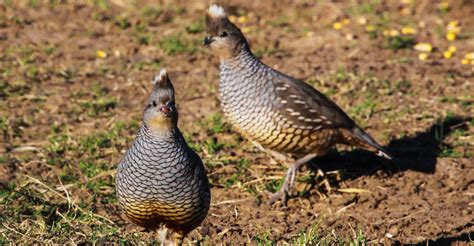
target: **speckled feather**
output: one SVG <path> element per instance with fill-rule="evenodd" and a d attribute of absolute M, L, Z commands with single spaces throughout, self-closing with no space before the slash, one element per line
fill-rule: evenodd
<path fill-rule="evenodd" d="M 321 93 L 303 81 L 292 78 L 275 70 L 264 64 L 255 57 L 244 42 L 235 56 L 221 61 L 220 70 L 220 89 L 221 105 L 225 114 L 241 134 L 260 144 L 263 148 L 296 156 L 303 156 L 310 153 L 323 154 L 334 145 L 339 143 L 352 145 L 374 151 L 383 151 L 382 147 L 375 142 L 372 138 L 357 126 L 351 118 L 337 105 Z"/>
<path fill-rule="evenodd" d="M 168 136 L 156 136 L 143 124 L 136 138 L 120 163 L 118 169 L 116 179 L 116 188 L 120 204 L 129 218 L 138 225 L 151 229 L 156 228 L 163 224 L 181 234 L 185 235 L 199 225 L 207 215 L 210 202 L 210 190 L 204 167 L 198 155 L 189 148 L 178 129 Z"/>

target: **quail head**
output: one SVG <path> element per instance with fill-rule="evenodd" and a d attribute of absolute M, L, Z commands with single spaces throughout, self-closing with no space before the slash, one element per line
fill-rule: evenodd
<path fill-rule="evenodd" d="M 177 126 L 178 118 L 178 113 L 175 106 L 175 94 L 173 86 L 164 68 L 153 80 L 154 87 L 146 105 L 143 116 L 143 122 L 135 139 L 119 164 L 116 176 L 116 189 L 119 202 L 128 218 L 136 224 L 151 230 L 160 229 L 160 240 L 163 245 L 170 235 L 179 245 L 187 234 L 201 224 L 208 212 L 210 204 L 210 191 L 205 169 L 199 156 L 189 148 Z"/>
<path fill-rule="evenodd" d="M 225 116 L 236 129 L 260 148 L 278 159 L 286 161 L 290 160 L 293 163 L 288 170 L 283 184 L 280 190 L 272 196 L 271 202 L 281 198 L 286 201 L 288 192 L 293 184 L 295 174 L 300 166 L 317 156 L 323 155 L 336 144 L 344 144 L 362 148 L 374 152 L 379 155 L 390 159 L 390 155 L 370 136 L 353 121 L 338 105 L 307 83 L 275 70 L 261 62 L 251 51 L 247 41 L 243 34 L 237 26 L 229 20 L 223 8 L 216 5 L 211 5 L 206 14 L 206 24 L 208 36 L 203 41 L 220 58 L 220 78 L 219 89 L 221 105 Z"/>

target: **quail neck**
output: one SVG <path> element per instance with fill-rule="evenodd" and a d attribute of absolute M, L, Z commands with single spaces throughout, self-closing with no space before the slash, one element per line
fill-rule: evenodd
<path fill-rule="evenodd" d="M 179 134 L 179 130 L 176 123 L 173 121 L 169 119 L 162 119 L 159 117 L 154 118 L 156 119 L 151 119 L 151 120 L 147 122 L 143 122 L 144 127 L 146 131 L 150 136 L 154 136 L 156 138 L 164 139 L 168 138 L 172 138 L 178 134 Z"/>
<path fill-rule="evenodd" d="M 251 123 L 255 117 L 259 119 L 260 123 L 271 125 L 277 124 L 271 114 L 264 114 L 265 110 L 270 112 L 271 108 L 275 107 L 276 98 L 274 80 L 281 75 L 281 74 L 264 64 L 252 53 L 248 47 L 244 46 L 232 57 L 227 59 L 220 60 L 220 78 L 219 89 L 221 105 L 225 115 L 229 118 L 230 121 L 238 127 L 242 134 L 252 137 L 258 137 L 258 132 L 253 133 L 254 127 L 250 127 L 255 123 Z M 242 117 L 242 112 L 251 113 L 248 117 Z"/>
<path fill-rule="evenodd" d="M 262 63 L 250 50 L 247 46 L 242 46 L 238 52 L 234 56 L 225 59 L 221 59 L 220 64 L 220 92 L 223 97 L 227 92 L 228 87 L 235 89 L 241 88 L 244 89 L 248 89 L 265 87 L 271 85 L 270 81 L 266 80 L 268 74 L 276 75 L 274 70 Z M 253 91 L 245 96 L 249 97 L 255 97 L 259 96 L 260 91 Z"/>
<path fill-rule="evenodd" d="M 172 127 L 164 129 L 154 129 L 146 124 L 147 123 L 143 123 L 142 127 L 140 129 L 138 135 L 146 137 L 152 139 L 155 141 L 164 141 L 166 142 L 175 141 L 183 136 L 177 127 L 177 126 Z"/>

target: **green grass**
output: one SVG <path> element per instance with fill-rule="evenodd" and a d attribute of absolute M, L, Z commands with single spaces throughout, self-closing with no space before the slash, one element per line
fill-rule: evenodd
<path fill-rule="evenodd" d="M 100 98 L 96 100 L 91 102 L 83 102 L 82 106 L 90 110 L 90 114 L 93 115 L 98 115 L 104 112 L 107 112 L 116 107 L 118 102 L 115 98 Z"/>
<path fill-rule="evenodd" d="M 131 27 L 131 24 L 127 17 L 118 17 L 117 19 L 116 17 L 115 23 L 120 29 L 125 30 Z"/>
<path fill-rule="evenodd" d="M 354 16 L 365 15 L 375 14 L 375 12 L 376 6 L 380 4 L 380 1 L 378 0 L 371 0 L 373 1 L 369 1 L 358 4 L 354 6 L 352 6 L 347 9 L 347 13 L 350 15 Z"/>
<path fill-rule="evenodd" d="M 375 110 L 377 104 L 370 98 L 366 98 L 362 103 L 358 104 L 351 108 L 351 115 L 352 115 L 356 118 L 361 119 L 365 119 L 370 118 L 373 114 Z"/>
<path fill-rule="evenodd" d="M 270 239 L 271 235 L 272 235 L 271 230 L 272 229 L 268 229 L 268 230 L 263 233 L 262 233 L 259 235 L 255 236 L 254 240 L 255 242 L 258 246 L 271 246 L 276 245 L 276 241 Z"/>
<path fill-rule="evenodd" d="M 18 179 L 20 185 L 10 184 L 0 191 L 0 207 L 10 207 L 15 209 L 8 209 L 0 215 L 0 222 L 10 228 L 6 238 L 0 238 L 0 240 L 11 242 L 27 240 L 32 242 L 43 243 L 65 242 L 69 240 L 92 243 L 108 242 L 121 240 L 125 242 L 137 242 L 137 235 L 131 234 L 122 236 L 118 233 L 120 228 L 112 222 L 96 213 L 97 206 L 105 206 L 109 204 L 117 204 L 114 189 L 114 180 L 111 174 L 115 171 L 116 163 L 108 161 L 108 153 L 116 148 L 122 148 L 132 140 L 124 137 L 124 132 L 134 132 L 137 126 L 135 122 L 126 123 L 122 122 L 116 122 L 106 131 L 97 131 L 85 136 L 74 136 L 70 134 L 67 125 L 51 125 L 51 134 L 45 147 L 47 163 L 60 169 L 61 173 L 48 179 L 21 175 Z M 15 225 L 16 221 L 23 221 L 21 226 Z M 56 187 L 67 187 L 65 191 Z"/>
<path fill-rule="evenodd" d="M 82 50 L 87 57 L 55 42 L 43 44 L 30 42 L 23 33 L 31 24 L 43 31 L 44 21 L 12 8 L 14 1 L 6 0 L 4 6 L 11 15 L 0 17 L 0 26 L 16 32 L 5 41 L 18 38 L 18 43 L 5 48 L 0 69 L 0 111 L 0 141 L 6 140 L 6 151 L 0 155 L 0 165 L 17 168 L 14 172 L 15 177 L 0 184 L 0 244 L 101 244 L 114 243 L 124 245 L 157 243 L 144 232 L 124 230 L 114 189 L 114 172 L 122 154 L 134 138 L 139 124 L 139 112 L 133 112 L 134 121 L 116 112 L 123 109 L 129 99 L 122 86 L 131 80 L 131 94 L 139 91 L 138 87 L 162 66 L 179 65 L 181 71 L 194 68 L 188 63 L 188 55 L 200 60 L 208 57 L 200 46 L 205 30 L 204 19 L 186 8 L 169 5 L 135 6 L 118 7 L 106 0 L 94 0 L 78 5 L 52 0 L 45 4 L 36 0 L 27 2 L 26 8 L 34 8 L 34 12 L 53 9 L 62 14 L 77 10 L 85 16 L 86 31 L 76 22 L 72 22 L 75 31 L 64 30 L 65 37 L 74 45 L 80 40 L 91 39 Z M 303 68 L 302 72 L 312 77 L 306 80 L 327 95 L 331 96 L 362 123 L 377 112 L 376 118 L 390 118 L 387 125 L 401 126 L 397 121 L 417 122 L 413 129 L 419 129 L 447 110 L 468 113 L 472 111 L 473 98 L 457 93 L 442 95 L 435 93 L 433 102 L 443 108 L 426 110 L 423 103 L 416 108 L 393 105 L 393 100 L 403 100 L 405 96 L 416 97 L 421 87 L 407 69 L 407 77 L 386 77 L 384 73 L 377 73 L 378 66 L 395 63 L 403 69 L 418 63 L 415 51 L 406 50 L 377 64 L 369 64 L 369 71 L 374 67 L 374 74 L 363 74 L 365 66 L 358 67 L 358 56 L 348 64 L 330 61 L 314 71 Z M 283 182 L 284 168 L 260 169 L 269 159 L 231 129 L 219 112 L 182 129 L 188 143 L 204 160 L 213 189 L 223 189 L 233 195 L 252 198 L 257 205 L 267 201 L 264 191 L 276 192 Z M 352 23 L 340 33 L 342 38 L 349 31 L 363 41 L 366 35 L 370 35 L 372 46 L 361 46 L 363 51 L 369 48 L 378 53 L 381 47 L 396 51 L 413 47 L 414 39 L 402 36 L 391 38 L 381 36 L 381 30 L 419 22 L 409 16 L 397 22 L 392 13 L 380 13 L 385 7 L 378 0 L 354 4 L 335 3 L 343 12 L 334 14 L 333 18 L 351 18 Z M 262 39 L 263 32 L 276 34 L 283 31 L 287 38 L 297 38 L 310 31 L 322 36 L 327 29 L 313 24 L 325 21 L 326 15 L 315 15 L 310 6 L 296 14 L 270 16 L 263 12 L 256 15 L 257 23 L 249 16 L 248 24 L 256 27 L 249 40 L 257 56 L 276 56 L 285 59 L 288 54 L 279 48 L 275 38 Z M 254 245 L 280 245 L 282 240 L 291 245 L 368 245 L 366 232 L 358 229 L 343 235 L 319 222 L 307 228 L 303 226 L 285 235 L 274 235 L 269 224 L 263 226 L 268 229 L 248 231 Z M 469 150 L 474 120 L 465 127 L 457 126 L 448 134 L 438 129 L 439 158 L 471 158 L 474 154 Z M 466 78 L 454 67 L 440 77 L 433 73 L 434 93 L 438 88 L 458 88 Z M 191 93 L 198 98 L 204 89 L 210 94 L 216 94 L 217 68 L 197 73 L 206 75 L 195 80 L 202 85 Z M 429 24 L 420 34 L 427 37 L 440 38 L 438 48 L 445 49 L 445 19 L 439 24 Z M 121 52 L 121 56 L 112 55 L 99 62 L 91 56 L 98 49 L 96 45 L 112 38 L 107 53 Z M 364 16 L 376 30 L 367 34 L 352 16 Z M 317 59 L 309 63 L 317 64 L 319 59 L 326 59 L 331 52 L 323 47 L 308 55 Z M 298 182 L 304 185 L 317 183 L 318 179 L 306 172 L 299 173 Z M 412 135 L 407 129 L 392 130 L 388 128 L 383 130 L 392 138 Z M 221 226 L 213 221 L 219 213 L 227 217 L 227 209 L 209 213 L 208 221 L 213 230 Z M 31 144 L 39 149 L 30 153 L 15 153 L 8 150 Z M 461 33 L 456 43 L 459 49 L 455 59 L 460 58 L 464 49 L 461 37 L 472 38 L 472 33 Z M 198 244 L 208 245 L 207 241 L 216 240 L 205 234 L 197 237 Z M 64 92 L 64 100 L 55 105 L 49 96 Z M 233 209 L 242 215 L 248 207 L 241 208 L 239 204 Z M 299 197 L 309 194 L 306 189 L 299 189 Z M 177 93 L 179 98 L 188 98 L 185 91 Z M 341 176 L 348 176 L 338 181 L 352 177 L 340 169 Z M 454 113 L 448 113 L 445 120 L 454 117 Z M 236 7 L 235 13 L 241 14 L 243 9 Z M 348 48 L 342 41 L 336 45 Z M 295 52 L 301 52 L 300 47 L 294 46 Z M 341 52 L 340 47 L 335 47 L 335 52 Z M 109 217 L 121 222 L 110 222 Z M 218 197 L 225 200 L 233 198 Z M 172 32 L 164 31 L 173 28 Z"/>
<path fill-rule="evenodd" d="M 348 78 L 348 74 L 345 68 L 343 67 L 339 67 L 336 71 L 334 75 L 335 78 L 337 82 L 341 82 L 347 80 Z"/>
<path fill-rule="evenodd" d="M 296 236 L 289 240 L 289 245 L 307 246 L 314 245 L 339 245 L 341 246 L 348 245 L 352 246 L 367 245 L 369 242 L 363 234 L 360 229 L 351 236 L 342 236 L 336 235 L 333 231 L 332 233 L 320 227 L 319 223 L 317 223 L 300 232 Z M 261 246 L 268 246 L 279 245 L 276 240 L 272 239 L 272 233 L 270 228 L 264 232 L 257 235 L 253 238 L 254 244 Z"/>
<path fill-rule="evenodd" d="M 162 8 L 154 6 L 148 6 L 144 8 L 143 8 L 141 12 L 141 15 L 147 19 L 154 19 L 158 18 L 162 13 L 163 15 L 164 10 Z"/>
<path fill-rule="evenodd" d="M 166 37 L 160 41 L 158 47 L 162 49 L 167 55 L 171 55 L 179 53 L 185 53 L 183 52 L 194 53 L 197 49 L 197 48 L 193 43 L 188 40 L 186 40 L 181 36 L 177 35 L 179 36 L 174 36 Z"/>
<path fill-rule="evenodd" d="M 204 31 L 205 27 L 202 20 L 201 21 L 189 24 L 185 29 L 187 32 L 192 34 L 201 33 Z"/>
<path fill-rule="evenodd" d="M 391 50 L 410 49 L 416 44 L 416 41 L 414 37 L 402 36 L 397 36 L 393 37 L 389 37 L 385 40 L 384 44 L 384 48 L 391 49 Z"/>

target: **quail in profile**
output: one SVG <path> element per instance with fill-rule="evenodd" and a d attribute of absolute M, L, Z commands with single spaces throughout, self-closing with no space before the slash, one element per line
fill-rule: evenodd
<path fill-rule="evenodd" d="M 116 189 L 120 205 L 129 219 L 138 225 L 151 230 L 160 229 L 160 240 L 162 245 L 168 240 L 168 236 L 179 245 L 187 234 L 201 224 L 208 212 L 210 204 L 210 191 L 205 169 L 200 158 L 194 151 L 190 149 L 177 126 L 178 118 L 178 113 L 175 107 L 175 94 L 173 86 L 164 68 L 153 80 L 154 88 L 150 96 L 143 115 L 143 122 L 134 141 L 119 164 L 116 176 Z"/>
<path fill-rule="evenodd" d="M 285 201 L 289 190 L 293 184 L 294 176 L 299 167 L 317 156 L 323 155 L 336 144 L 343 144 L 358 147 L 375 152 L 380 156 L 391 159 L 390 155 L 370 136 L 353 121 L 344 111 L 331 100 L 311 86 L 303 81 L 294 78 L 275 70 L 261 62 L 251 51 L 247 41 L 239 28 L 230 21 L 222 7 L 215 5 L 211 5 L 206 14 L 206 29 L 208 35 L 203 41 L 220 59 L 220 78 L 219 89 L 221 106 L 226 117 L 239 133 L 249 139 L 261 149 L 280 160 L 290 160 L 294 163 L 289 167 L 282 188 L 272 196 L 271 202 L 281 198 Z"/>

